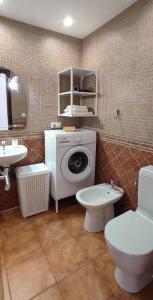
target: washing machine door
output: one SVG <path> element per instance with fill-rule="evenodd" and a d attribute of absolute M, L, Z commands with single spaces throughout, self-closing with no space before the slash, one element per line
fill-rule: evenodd
<path fill-rule="evenodd" d="M 79 182 L 85 179 L 91 174 L 92 170 L 92 161 L 94 158 L 92 152 L 88 148 L 81 146 L 77 146 L 72 148 L 65 154 L 61 163 L 61 170 L 63 177 L 69 181 L 70 182 Z"/>

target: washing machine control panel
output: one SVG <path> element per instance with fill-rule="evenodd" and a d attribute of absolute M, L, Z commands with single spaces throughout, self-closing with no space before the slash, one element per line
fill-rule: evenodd
<path fill-rule="evenodd" d="M 74 137 L 74 143 L 77 144 L 81 144 L 82 142 L 82 137 L 81 136 L 78 136 Z"/>
<path fill-rule="evenodd" d="M 56 143 L 57 143 L 59 147 L 73 146 L 77 145 L 81 145 L 91 143 L 95 143 L 96 141 L 96 135 L 93 131 L 93 133 L 83 132 L 75 132 L 73 133 L 68 133 L 60 134 L 56 136 Z"/>
<path fill-rule="evenodd" d="M 59 146 L 69 146 L 78 145 L 82 144 L 82 136 L 80 135 L 65 135 L 61 136 L 57 138 L 57 142 Z"/>

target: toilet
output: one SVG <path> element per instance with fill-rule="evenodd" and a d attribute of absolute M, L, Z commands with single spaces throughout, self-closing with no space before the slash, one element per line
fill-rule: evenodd
<path fill-rule="evenodd" d="M 147 166 L 140 169 L 139 175 L 138 186 L 138 207 L 135 212 L 131 210 L 119 216 L 108 222 L 105 228 L 105 237 L 108 248 L 116 264 L 115 277 L 119 285 L 126 291 L 130 293 L 135 293 L 140 291 L 148 284 L 153 280 L 153 166 Z"/>
<path fill-rule="evenodd" d="M 76 193 L 76 198 L 80 204 L 86 208 L 86 212 L 84 224 L 84 229 L 89 232 L 98 232 L 103 230 L 105 226 L 106 223 L 113 218 L 114 218 L 114 211 L 113 204 L 118 201 L 120 200 L 124 193 L 122 189 L 116 191 L 111 184 L 103 183 L 101 184 L 100 184 L 88 187 L 81 190 Z"/>

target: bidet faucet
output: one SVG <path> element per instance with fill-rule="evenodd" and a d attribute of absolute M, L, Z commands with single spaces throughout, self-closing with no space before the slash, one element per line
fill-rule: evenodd
<path fill-rule="evenodd" d="M 113 180 L 111 180 L 111 185 L 114 189 L 115 185 L 115 181 Z"/>
<path fill-rule="evenodd" d="M 2 149 L 4 153 L 5 151 L 6 142 L 5 141 L 1 141 Z"/>

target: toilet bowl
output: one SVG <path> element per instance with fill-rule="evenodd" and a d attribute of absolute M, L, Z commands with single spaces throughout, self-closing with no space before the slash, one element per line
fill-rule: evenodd
<path fill-rule="evenodd" d="M 126 291 L 131 293 L 135 293 L 140 291 L 148 284 L 153 280 L 153 197 L 152 199 L 153 191 L 153 166 L 148 166 L 141 169 L 139 173 L 138 192 L 138 207 L 135 212 L 131 210 L 119 216 L 108 222 L 105 228 L 105 237 L 108 248 L 116 264 L 115 277 L 119 285 Z"/>
<path fill-rule="evenodd" d="M 114 190 L 111 184 L 102 183 L 97 185 L 88 187 L 81 190 L 76 193 L 76 198 L 80 204 L 86 208 L 86 212 L 84 224 L 84 228 L 86 231 L 93 232 L 98 232 L 103 230 L 105 226 L 106 223 L 113 218 L 114 218 L 114 211 L 113 204 L 119 200 L 120 200 L 123 195 L 123 192 L 119 192 Z"/>

